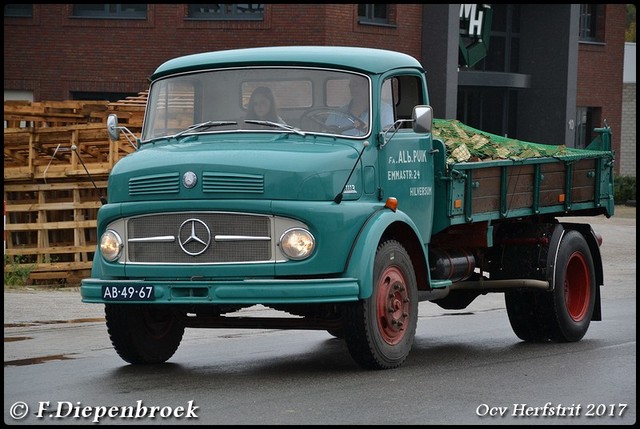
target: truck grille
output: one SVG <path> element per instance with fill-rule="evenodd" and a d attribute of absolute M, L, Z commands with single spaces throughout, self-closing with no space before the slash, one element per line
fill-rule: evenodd
<path fill-rule="evenodd" d="M 128 263 L 157 263 L 194 264 L 264 262 L 273 260 L 272 222 L 270 217 L 261 215 L 213 212 L 182 212 L 143 216 L 127 219 L 127 247 Z"/>

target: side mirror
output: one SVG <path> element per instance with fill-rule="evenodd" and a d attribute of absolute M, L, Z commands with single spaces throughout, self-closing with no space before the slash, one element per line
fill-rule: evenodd
<path fill-rule="evenodd" d="M 419 105 L 414 107 L 412 115 L 413 125 L 413 131 L 417 133 L 429 133 L 432 131 L 433 117 L 433 111 L 431 106 L 427 105 Z"/>
<path fill-rule="evenodd" d="M 111 140 L 116 141 L 119 139 L 120 128 L 118 126 L 118 119 L 116 114 L 109 114 L 108 118 L 107 119 L 107 129 L 109 136 Z"/>

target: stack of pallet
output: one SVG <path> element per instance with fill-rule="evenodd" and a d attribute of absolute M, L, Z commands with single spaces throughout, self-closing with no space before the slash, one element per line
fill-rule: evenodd
<path fill-rule="evenodd" d="M 139 136 L 146 102 L 146 92 L 137 95 L 117 102 L 94 101 L 34 102 L 8 101 L 4 102 L 4 191 L 5 213 L 5 272 L 29 272 L 29 281 L 36 283 L 70 283 L 89 275 L 91 263 L 97 242 L 96 231 L 97 210 L 100 206 L 100 196 L 106 197 L 107 177 L 118 160 L 135 150 L 123 134 L 117 142 L 109 140 L 105 121 L 110 113 L 117 113 L 120 123 Z"/>

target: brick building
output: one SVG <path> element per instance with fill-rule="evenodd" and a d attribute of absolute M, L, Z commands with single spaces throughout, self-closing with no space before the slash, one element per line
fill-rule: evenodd
<path fill-rule="evenodd" d="M 412 55 L 421 61 L 427 72 L 432 103 L 437 117 L 456 118 L 472 126 L 523 140 L 580 147 L 590 140 L 590 129 L 601 126 L 605 118 L 612 129 L 614 150 L 620 154 L 622 114 L 625 4 L 511 4 L 481 5 L 437 4 L 127 4 L 5 4 L 4 33 L 4 99 L 25 99 L 35 101 L 75 99 L 118 99 L 148 89 L 147 78 L 159 64 L 175 56 L 232 48 L 278 45 L 348 45 L 392 49 Z M 615 169 L 620 172 L 620 160 L 617 156 Z"/>

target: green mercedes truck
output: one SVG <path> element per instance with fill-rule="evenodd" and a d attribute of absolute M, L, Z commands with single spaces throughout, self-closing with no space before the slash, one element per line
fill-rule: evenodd
<path fill-rule="evenodd" d="M 132 364 L 156 364 L 169 360 L 179 347 L 186 328 L 259 328 L 299 330 L 318 329 L 344 340 L 353 360 L 366 369 L 387 369 L 400 366 L 410 353 L 415 337 L 420 301 L 428 301 L 445 309 L 464 309 L 481 294 L 503 293 L 510 326 L 520 340 L 531 342 L 575 342 L 584 337 L 591 322 L 601 320 L 600 289 L 604 282 L 599 247 L 603 239 L 586 223 L 563 222 L 563 216 L 613 216 L 613 155 L 608 125 L 594 130 L 595 140 L 585 149 L 523 141 L 487 133 L 451 119 L 434 119 L 424 67 L 412 56 L 392 51 L 351 47 L 304 46 L 237 49 L 189 55 L 166 61 L 151 76 L 142 134 L 134 137 L 112 114 L 106 126 L 113 140 L 125 132 L 137 149 L 115 165 L 108 179 L 107 200 L 98 211 L 98 241 L 90 278 L 81 281 L 82 302 L 105 305 L 106 324 L 112 344 L 122 360 Z M 241 310 L 258 305 L 277 310 L 274 317 L 251 317 L 259 312 Z M 262 102 L 262 111 L 273 110 L 270 116 L 256 115 Z"/>

